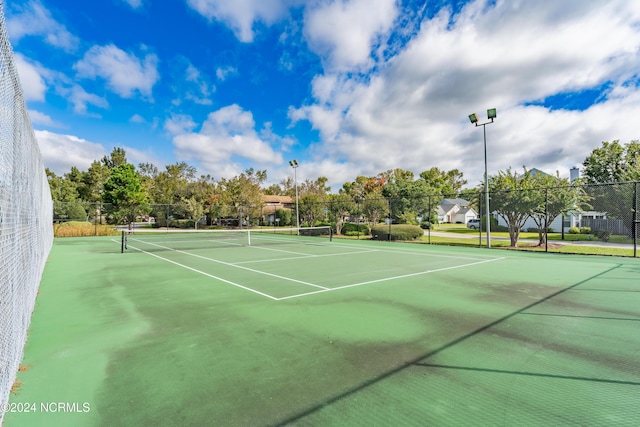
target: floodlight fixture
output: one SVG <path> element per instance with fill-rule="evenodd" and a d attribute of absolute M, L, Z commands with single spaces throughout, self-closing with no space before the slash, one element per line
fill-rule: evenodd
<path fill-rule="evenodd" d="M 294 160 L 289 161 L 290 166 L 294 168 L 298 167 L 299 165 L 298 161 L 294 159 Z"/>
<path fill-rule="evenodd" d="M 476 124 L 478 121 L 478 117 L 476 113 L 474 113 L 469 115 L 469 119 L 472 124 Z"/>
<path fill-rule="evenodd" d="M 496 108 L 492 108 L 487 110 L 488 119 L 492 120 L 496 118 L 497 117 Z"/>

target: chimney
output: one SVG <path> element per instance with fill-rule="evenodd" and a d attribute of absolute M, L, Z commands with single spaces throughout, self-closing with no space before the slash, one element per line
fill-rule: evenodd
<path fill-rule="evenodd" d="M 570 182 L 572 182 L 579 178 L 580 177 L 580 173 L 579 168 L 574 166 L 574 167 L 570 169 Z"/>

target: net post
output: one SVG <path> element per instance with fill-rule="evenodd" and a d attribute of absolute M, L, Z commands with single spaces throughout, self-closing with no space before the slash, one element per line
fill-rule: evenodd
<path fill-rule="evenodd" d="M 121 236 L 121 253 L 124 253 L 125 245 L 125 232 L 123 229 Z"/>
<path fill-rule="evenodd" d="M 247 236 L 248 246 L 251 246 L 251 232 L 249 227 L 247 230 Z"/>
<path fill-rule="evenodd" d="M 332 228 L 330 225 L 329 230 L 329 240 L 331 243 L 333 234 Z"/>

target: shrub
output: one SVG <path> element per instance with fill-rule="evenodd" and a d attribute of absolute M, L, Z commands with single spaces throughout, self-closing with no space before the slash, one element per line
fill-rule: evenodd
<path fill-rule="evenodd" d="M 579 232 L 582 234 L 590 234 L 591 232 L 591 227 L 580 227 Z"/>
<path fill-rule="evenodd" d="M 352 235 L 357 236 L 359 231 L 359 235 L 369 235 L 369 229 L 367 225 L 362 223 L 358 224 L 359 223 L 344 223 L 342 227 L 342 233 L 348 236 Z"/>
<path fill-rule="evenodd" d="M 398 225 L 380 225 L 374 226 L 371 231 L 372 239 L 377 240 L 415 240 L 424 235 L 424 231 L 420 227 L 415 225 L 400 224 Z"/>
<path fill-rule="evenodd" d="M 112 226 L 104 225 L 98 225 L 88 222 L 78 222 L 72 221 L 64 223 L 54 224 L 54 237 L 74 237 L 97 236 L 104 236 L 117 235 L 121 233 Z"/>
<path fill-rule="evenodd" d="M 168 227 L 172 228 L 187 229 L 194 229 L 195 227 L 195 221 L 191 219 L 173 219 L 168 222 Z"/>
<path fill-rule="evenodd" d="M 569 229 L 569 234 L 579 234 L 581 233 L 581 229 L 575 226 L 574 226 Z"/>
<path fill-rule="evenodd" d="M 601 229 L 600 230 L 596 230 L 593 234 L 598 238 L 603 241 L 606 242 L 609 240 L 611 234 L 610 231 Z"/>

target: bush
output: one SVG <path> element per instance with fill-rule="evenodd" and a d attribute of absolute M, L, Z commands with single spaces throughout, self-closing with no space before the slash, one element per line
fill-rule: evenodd
<path fill-rule="evenodd" d="M 362 235 L 370 235 L 369 229 L 367 225 L 362 223 L 358 224 L 359 223 L 352 223 L 348 222 L 343 224 L 342 229 L 342 234 L 349 236 L 353 235 L 356 236 L 359 234 Z"/>
<path fill-rule="evenodd" d="M 74 237 L 97 236 L 107 236 L 118 235 L 121 233 L 112 226 L 104 225 L 96 225 L 95 223 L 70 221 L 70 222 L 54 224 L 54 237 Z"/>
<path fill-rule="evenodd" d="M 582 234 L 590 234 L 591 232 L 591 227 L 580 227 L 579 232 Z"/>
<path fill-rule="evenodd" d="M 169 228 L 190 229 L 194 229 L 195 227 L 195 221 L 191 219 L 173 219 L 175 220 L 171 220 L 167 223 Z"/>
<path fill-rule="evenodd" d="M 291 210 L 277 209 L 275 213 L 275 218 L 281 220 L 276 223 L 280 226 L 290 226 L 292 223 L 292 217 L 295 221 L 295 217 L 293 217 Z"/>
<path fill-rule="evenodd" d="M 583 231 L 579 228 L 574 226 L 569 229 L 569 234 L 579 234 Z"/>
<path fill-rule="evenodd" d="M 415 240 L 424 235 L 424 231 L 419 226 L 413 225 L 400 224 L 398 225 L 380 225 L 374 226 L 371 231 L 372 239 L 377 240 Z"/>
<path fill-rule="evenodd" d="M 598 238 L 603 241 L 606 242 L 609 240 L 611 233 L 609 232 L 611 231 L 599 229 L 601 230 L 595 230 L 593 234 Z"/>

